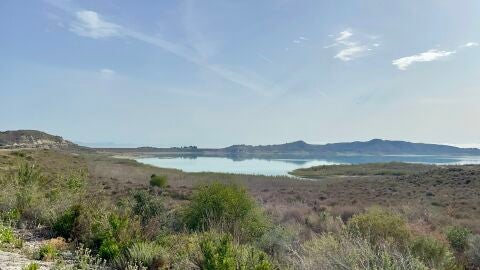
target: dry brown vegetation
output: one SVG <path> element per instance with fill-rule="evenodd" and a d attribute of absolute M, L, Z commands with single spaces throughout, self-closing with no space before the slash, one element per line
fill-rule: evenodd
<path fill-rule="evenodd" d="M 245 186 L 251 195 L 280 222 L 287 223 L 293 222 L 308 223 L 308 217 L 316 215 L 325 210 L 346 220 L 354 214 L 372 206 L 381 206 L 390 208 L 403 213 L 411 219 L 416 219 L 430 230 L 434 230 L 440 225 L 456 224 L 468 227 L 474 232 L 480 232 L 480 166 L 442 166 L 408 165 L 404 168 L 395 163 L 395 170 L 403 170 L 400 175 L 369 173 L 357 175 L 350 170 L 349 175 L 337 175 L 345 171 L 334 167 L 320 180 L 310 180 L 287 177 L 274 177 L 212 173 L 187 173 L 173 169 L 164 169 L 138 163 L 134 160 L 113 158 L 107 154 L 85 153 L 72 153 L 55 150 L 25 150 L 21 151 L 0 151 L 0 168 L 14 164 L 16 159 L 20 158 L 32 160 L 47 172 L 53 172 L 81 167 L 88 168 L 91 193 L 102 194 L 106 197 L 124 195 L 135 189 L 143 189 L 149 186 L 150 175 L 154 174 L 166 176 L 168 180 L 168 186 L 164 192 L 168 204 L 179 204 L 188 199 L 199 184 L 210 182 L 236 183 Z M 392 168 L 382 168 L 389 171 Z"/>
<path fill-rule="evenodd" d="M 0 151 L 0 173 L 6 188 L 3 193 L 3 217 L 12 224 L 46 225 L 51 236 L 62 236 L 74 243 L 84 243 L 98 255 L 122 269 L 139 256 L 150 254 L 147 265 L 168 261 L 171 266 L 184 262 L 202 265 L 203 269 L 240 269 L 235 264 L 255 261 L 255 267 L 246 269 L 280 269 L 317 269 L 322 265 L 327 269 L 336 269 L 347 262 L 354 268 L 370 261 L 379 269 L 402 260 L 404 269 L 452 269 L 457 266 L 476 265 L 480 214 L 477 208 L 480 202 L 480 166 L 439 166 L 397 163 L 318 167 L 302 171 L 320 179 L 313 180 L 290 177 L 275 177 L 213 173 L 186 173 L 178 170 L 158 168 L 127 159 L 115 158 L 108 154 L 88 151 L 25 149 Z M 38 252 L 40 259 L 56 259 L 60 249 L 51 245 L 44 245 Z M 201 244 L 185 254 L 162 251 L 182 249 L 184 244 L 168 237 L 185 237 L 185 241 Z M 11 228 L 5 227 L 2 241 L 13 242 Z M 333 257 L 324 252 L 336 247 L 346 254 Z M 218 261 L 212 256 L 225 249 L 233 251 Z M 165 180 L 168 185 L 154 186 L 150 183 L 153 177 Z M 236 211 L 241 200 L 248 211 Z M 338 259 L 360 255 L 354 259 L 339 263 Z M 223 268 L 216 264 L 225 262 L 232 268 Z M 259 203 L 251 200 L 245 190 Z M 157 257 L 161 253 L 168 257 Z"/>

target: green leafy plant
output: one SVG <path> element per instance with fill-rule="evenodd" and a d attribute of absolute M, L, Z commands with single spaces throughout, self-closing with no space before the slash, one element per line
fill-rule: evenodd
<path fill-rule="evenodd" d="M 104 259 L 110 260 L 116 258 L 120 253 L 120 248 L 114 239 L 110 238 L 105 238 L 102 242 L 98 251 L 99 256 Z"/>
<path fill-rule="evenodd" d="M 445 244 L 437 240 L 431 236 L 418 236 L 411 242 L 410 249 L 413 255 L 420 259 L 424 264 L 433 269 L 449 269 L 453 268 L 455 259 L 453 255 Z"/>
<path fill-rule="evenodd" d="M 15 247 L 19 248 L 23 245 L 23 241 L 15 235 L 14 230 L 10 227 L 4 226 L 0 224 L 0 245 L 2 246 Z"/>
<path fill-rule="evenodd" d="M 166 261 L 164 249 L 159 245 L 153 242 L 138 242 L 127 248 L 123 254 L 116 259 L 115 263 L 119 268 L 124 269 L 129 265 L 135 264 L 135 265 L 149 268 L 150 269 L 158 269 L 166 264 Z"/>
<path fill-rule="evenodd" d="M 150 178 L 150 185 L 153 187 L 165 188 L 167 185 L 167 180 L 166 176 L 161 176 L 153 174 L 152 174 Z"/>
<path fill-rule="evenodd" d="M 0 225 L 0 243 L 5 244 L 12 244 L 15 240 L 16 238 L 12 228 L 7 227 L 2 225 Z"/>
<path fill-rule="evenodd" d="M 379 208 L 371 208 L 366 213 L 354 215 L 347 223 L 347 229 L 351 234 L 362 237 L 369 240 L 374 245 L 380 244 L 388 242 L 402 248 L 407 246 L 410 240 L 410 233 L 404 219 L 400 216 Z"/>
<path fill-rule="evenodd" d="M 233 244 L 230 237 L 227 235 L 217 238 L 210 235 L 204 239 L 200 243 L 200 247 L 204 258 L 202 264 L 202 269 L 211 270 L 236 270 L 236 264 Z"/>
<path fill-rule="evenodd" d="M 53 229 L 56 234 L 63 237 L 68 238 L 70 238 L 72 234 L 76 220 L 80 214 L 80 207 L 79 205 L 75 205 L 66 211 L 63 215 L 59 216 L 53 225 Z"/>
<path fill-rule="evenodd" d="M 455 226 L 451 227 L 449 227 L 446 232 L 446 235 L 451 247 L 457 252 L 462 252 L 466 250 L 468 246 L 468 238 L 471 234 L 470 230 L 466 228 Z"/>
<path fill-rule="evenodd" d="M 387 270 L 406 269 L 425 270 L 430 269 L 417 258 L 408 252 L 404 252 L 387 243 L 381 244 L 373 244 L 367 239 L 348 233 L 337 235 L 329 233 L 314 237 L 301 246 L 299 252 L 294 252 L 295 256 L 291 258 L 295 269 L 309 270 L 326 269 L 378 269 Z"/>
<path fill-rule="evenodd" d="M 39 250 L 38 253 L 38 259 L 45 261 L 52 261 L 56 258 L 58 257 L 59 253 L 57 249 L 54 245 L 50 243 L 45 243 L 47 244 L 42 245 Z"/>
<path fill-rule="evenodd" d="M 31 263 L 23 267 L 22 266 L 22 270 L 38 270 L 40 269 L 40 265 L 38 263 L 34 262 L 32 263 Z"/>
<path fill-rule="evenodd" d="M 184 208 L 183 215 L 184 224 L 191 230 L 198 231 L 205 231 L 213 229 L 218 231 L 231 233 L 236 239 L 245 240 L 261 236 L 265 231 L 268 224 L 266 219 L 262 214 L 259 209 L 243 188 L 232 185 L 226 185 L 217 183 L 212 184 L 200 187 L 189 204 Z"/>
<path fill-rule="evenodd" d="M 164 212 L 164 207 L 163 203 L 158 196 L 154 196 L 145 191 L 137 191 L 133 196 L 133 204 L 132 209 L 134 214 L 140 216 L 142 223 L 145 224 L 151 219 L 159 215 Z"/>
<path fill-rule="evenodd" d="M 468 248 L 465 253 L 466 258 L 469 266 L 472 269 L 480 269 L 480 234 L 475 234 L 477 235 L 471 235 L 468 239 Z"/>

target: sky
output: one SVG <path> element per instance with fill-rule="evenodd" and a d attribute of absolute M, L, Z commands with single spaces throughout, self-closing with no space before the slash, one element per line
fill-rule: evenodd
<path fill-rule="evenodd" d="M 233 144 L 271 144 L 302 140 L 313 143 L 365 140 L 377 138 L 462 145 L 480 144 L 480 1 L 415 0 L 395 1 L 369 0 L 334 1 L 320 0 L 216 0 L 142 1 L 36 0 L 29 1 L 1 0 L 0 5 L 0 130 L 36 129 L 59 135 L 73 141 L 96 145 L 138 146 L 142 145 L 161 146 L 197 145 L 203 147 L 227 146 Z"/>

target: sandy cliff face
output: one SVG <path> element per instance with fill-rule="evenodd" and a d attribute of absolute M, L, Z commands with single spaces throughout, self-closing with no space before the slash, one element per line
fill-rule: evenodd
<path fill-rule="evenodd" d="M 76 145 L 58 136 L 51 135 L 43 132 L 32 130 L 20 130 L 16 131 L 10 131 L 0 132 L 0 148 L 8 149 L 25 148 L 67 148 Z"/>

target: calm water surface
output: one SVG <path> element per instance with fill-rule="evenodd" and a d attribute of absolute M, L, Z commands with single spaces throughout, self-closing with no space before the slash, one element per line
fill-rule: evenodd
<path fill-rule="evenodd" d="M 223 157 L 168 157 L 140 158 L 136 161 L 158 167 L 179 169 L 186 172 L 220 172 L 225 173 L 248 174 L 276 176 L 284 176 L 295 169 L 323 165 L 348 164 L 356 164 L 378 162 L 386 162 L 397 161 L 413 163 L 438 164 L 480 164 L 480 156 L 460 157 L 432 156 L 344 156 L 338 157 L 315 159 L 255 159 L 235 160 Z"/>

